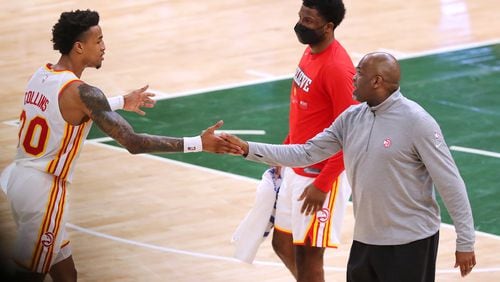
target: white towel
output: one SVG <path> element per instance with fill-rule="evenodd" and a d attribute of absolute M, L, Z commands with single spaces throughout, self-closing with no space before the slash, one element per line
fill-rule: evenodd
<path fill-rule="evenodd" d="M 261 181 L 257 187 L 255 201 L 254 205 L 239 225 L 233 235 L 231 241 L 235 246 L 235 251 L 233 256 L 237 259 L 247 263 L 252 263 L 260 245 L 269 234 L 274 225 L 275 206 L 277 195 L 281 182 L 281 178 L 275 176 L 275 168 L 270 168 L 263 173 Z"/>

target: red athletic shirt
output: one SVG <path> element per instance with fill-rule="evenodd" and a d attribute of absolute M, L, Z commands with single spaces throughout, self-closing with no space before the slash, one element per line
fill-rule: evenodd
<path fill-rule="evenodd" d="M 287 144 L 302 144 L 329 126 L 349 106 L 357 103 L 353 98 L 353 77 L 355 69 L 348 54 L 338 41 L 334 40 L 325 50 L 317 54 L 312 54 L 309 45 L 305 50 L 294 76 L 291 89 L 289 125 L 289 134 L 283 143 Z M 316 177 L 314 185 L 324 192 L 331 191 L 333 183 L 344 169 L 343 154 L 340 152 L 330 158 L 322 162 L 306 168 L 293 168 L 297 174 L 308 177 Z"/>

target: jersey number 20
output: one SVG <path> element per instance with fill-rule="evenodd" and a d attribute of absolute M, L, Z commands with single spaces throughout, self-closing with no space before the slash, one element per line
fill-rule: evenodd
<path fill-rule="evenodd" d="M 26 113 L 27 112 L 23 111 L 20 117 L 21 127 L 19 131 L 19 140 L 25 151 L 26 152 L 34 156 L 38 156 L 44 152 L 48 138 L 49 128 L 46 120 L 38 115 L 29 121 L 27 127 L 26 132 L 22 141 L 21 139 L 22 133 L 26 123 Z"/>

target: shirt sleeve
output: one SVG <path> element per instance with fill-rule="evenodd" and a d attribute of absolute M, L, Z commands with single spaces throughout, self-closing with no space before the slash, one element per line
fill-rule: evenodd
<path fill-rule="evenodd" d="M 285 138 L 283 142 L 283 144 L 290 144 L 290 138 L 289 133 Z"/>
<path fill-rule="evenodd" d="M 354 88 L 353 83 L 353 78 L 354 72 L 349 70 L 351 69 L 346 66 L 332 65 L 327 65 L 322 70 L 321 75 L 321 79 L 325 93 L 329 98 L 333 112 L 334 120 L 349 107 L 358 103 L 352 98 Z M 329 158 L 319 174 L 315 179 L 313 184 L 323 192 L 329 192 L 332 188 L 334 183 L 340 174 L 344 169 L 343 154 L 341 151 Z"/>
<path fill-rule="evenodd" d="M 413 133 L 413 140 L 418 154 L 428 171 L 432 180 L 444 203 L 453 221 L 457 233 L 456 250 L 464 252 L 474 251 L 475 233 L 472 212 L 467 193 L 465 184 L 452 157 L 449 149 L 444 139 L 441 131 L 436 121 L 429 115 L 422 118 L 416 121 Z"/>
<path fill-rule="evenodd" d="M 341 139 L 338 137 L 340 124 L 339 122 L 334 122 L 331 126 L 308 141 L 304 144 L 282 145 L 278 145 L 252 142 L 248 142 L 249 148 L 246 159 L 249 160 L 276 166 L 301 167 L 308 166 L 323 161 L 331 156 L 341 150 Z"/>

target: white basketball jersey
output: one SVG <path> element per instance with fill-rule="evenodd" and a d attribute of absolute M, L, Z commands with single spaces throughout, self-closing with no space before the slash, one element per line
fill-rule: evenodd
<path fill-rule="evenodd" d="M 86 138 L 93 122 L 89 121 L 77 126 L 69 125 L 63 118 L 59 108 L 58 97 L 69 83 L 80 80 L 71 71 L 54 71 L 49 63 L 37 70 L 28 83 L 24 96 L 23 110 L 20 116 L 19 133 L 19 141 L 17 149 L 16 162 L 28 167 L 32 167 L 59 177 L 64 180 L 71 181 L 73 166 L 79 156 L 83 142 Z"/>

